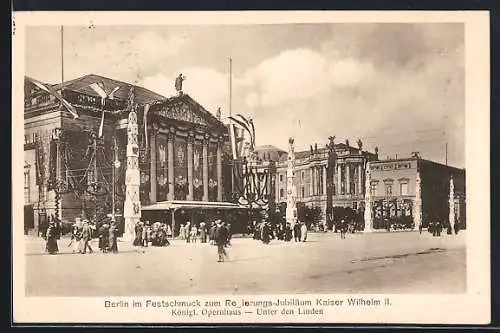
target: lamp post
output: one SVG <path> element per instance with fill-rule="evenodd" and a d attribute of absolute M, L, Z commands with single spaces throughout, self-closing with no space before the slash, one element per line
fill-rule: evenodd
<path fill-rule="evenodd" d="M 112 176 L 112 215 L 111 217 L 113 222 L 115 222 L 115 210 L 116 212 L 115 203 L 115 194 L 116 174 L 116 170 L 120 168 L 121 164 L 118 158 L 118 152 L 117 154 L 118 148 L 117 143 L 115 137 L 113 144 L 113 151 L 114 159 L 113 157 L 114 163 L 113 161 Z"/>

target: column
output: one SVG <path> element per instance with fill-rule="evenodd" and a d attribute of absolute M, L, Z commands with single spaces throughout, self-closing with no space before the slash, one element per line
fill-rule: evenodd
<path fill-rule="evenodd" d="M 203 201 L 208 201 L 208 183 L 209 179 L 208 170 L 208 151 L 209 137 L 206 133 L 202 146 L 203 164 Z"/>
<path fill-rule="evenodd" d="M 313 195 L 316 196 L 317 194 L 317 168 L 315 167 L 313 167 Z"/>
<path fill-rule="evenodd" d="M 309 193 L 310 192 L 309 196 L 312 197 L 314 195 L 313 178 L 314 178 L 313 175 L 313 167 L 311 167 L 310 170 L 310 189 Z"/>
<path fill-rule="evenodd" d="M 193 151 L 194 133 L 190 132 L 188 133 L 187 146 L 187 159 L 188 177 L 187 182 L 188 180 L 188 191 L 187 198 L 188 202 L 193 200 Z"/>
<path fill-rule="evenodd" d="M 363 178 L 362 163 L 358 164 L 358 189 L 357 194 L 362 195 L 363 193 Z"/>
<path fill-rule="evenodd" d="M 336 195 L 340 195 L 341 193 L 341 187 L 342 175 L 342 171 L 341 164 L 337 164 L 337 170 L 336 175 L 337 179 L 336 194 Z"/>
<path fill-rule="evenodd" d="M 346 194 L 350 195 L 350 165 L 351 164 L 347 163 L 345 165 L 346 183 L 346 187 L 345 185 L 346 190 Z"/>
<path fill-rule="evenodd" d="M 327 170 L 326 165 L 322 167 L 323 171 L 323 195 L 326 196 L 327 194 Z"/>
<path fill-rule="evenodd" d="M 150 139 L 150 197 L 149 195 L 151 204 L 152 203 L 156 203 L 157 199 L 157 172 L 156 149 L 156 134 L 153 128 Z"/>
<path fill-rule="evenodd" d="M 168 137 L 167 149 L 168 179 L 168 191 L 167 200 L 171 201 L 174 200 L 174 150 L 173 145 L 175 138 L 175 129 L 171 128 Z"/>
<path fill-rule="evenodd" d="M 217 201 L 222 202 L 223 198 L 222 199 L 223 194 L 222 173 L 222 163 L 221 148 L 222 140 L 220 137 L 217 144 L 217 196 Z"/>
<path fill-rule="evenodd" d="M 365 223 L 364 232 L 372 232 L 373 230 L 372 207 L 371 195 L 370 180 L 370 168 L 369 161 L 366 165 L 366 171 L 365 169 L 366 174 L 365 179 L 365 195 L 364 199 L 365 203 L 364 220 Z"/>

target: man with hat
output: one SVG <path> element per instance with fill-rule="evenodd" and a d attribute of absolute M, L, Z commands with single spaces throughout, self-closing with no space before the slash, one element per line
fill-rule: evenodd
<path fill-rule="evenodd" d="M 88 247 L 89 251 L 89 253 L 93 253 L 93 250 L 90 245 L 91 234 L 91 230 L 89 225 L 88 220 L 84 220 L 83 226 L 82 229 L 82 254 L 85 254 Z"/>
<path fill-rule="evenodd" d="M 220 220 L 216 220 L 216 224 L 217 228 L 216 230 L 215 241 L 217 245 L 219 258 L 218 262 L 223 262 L 227 254 L 225 247 L 227 243 L 228 234 L 227 229 L 224 225 L 224 223 Z"/>

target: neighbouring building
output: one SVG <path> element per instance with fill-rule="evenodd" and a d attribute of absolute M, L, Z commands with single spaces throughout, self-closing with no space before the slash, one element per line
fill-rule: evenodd
<path fill-rule="evenodd" d="M 364 205 L 365 183 L 365 169 L 368 162 L 377 160 L 377 153 L 373 153 L 363 150 L 362 143 L 358 140 L 358 147 L 352 147 L 347 140 L 345 143 L 334 143 L 336 158 L 334 178 L 332 180 L 332 207 L 348 207 L 358 211 Z M 323 222 L 327 222 L 327 193 L 331 193 L 327 189 L 328 183 L 327 171 L 329 152 L 329 148 L 325 146 L 320 147 L 316 144 L 305 151 L 299 151 L 295 153 L 295 183 L 298 203 L 302 203 L 309 207 L 320 207 L 322 214 L 321 218 Z M 287 152 L 272 146 L 268 145 L 256 147 L 256 152 L 259 159 L 263 163 L 270 161 L 276 161 L 275 199 L 278 205 L 286 201 L 287 185 L 286 176 Z"/>
<path fill-rule="evenodd" d="M 418 229 L 420 224 L 425 228 L 432 222 L 439 222 L 445 225 L 452 219 L 451 224 L 459 223 L 465 229 L 466 217 L 466 185 L 465 170 L 420 158 L 418 153 L 409 158 L 389 159 L 381 161 L 374 161 L 369 164 L 369 188 L 366 195 L 371 207 L 371 221 L 365 221 L 367 229 L 385 229 L 387 222 L 411 228 Z"/>

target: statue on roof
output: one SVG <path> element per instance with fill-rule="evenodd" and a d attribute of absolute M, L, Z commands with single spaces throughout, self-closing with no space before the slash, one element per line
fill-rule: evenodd
<path fill-rule="evenodd" d="M 334 148 L 334 144 L 335 136 L 329 136 L 329 142 L 328 146 L 330 150 L 333 150 Z"/>
<path fill-rule="evenodd" d="M 220 122 L 221 118 L 221 107 L 218 107 L 216 114 L 216 117 Z"/>
<path fill-rule="evenodd" d="M 375 150 L 375 154 L 378 155 L 379 150 L 378 146 L 376 146 L 374 152 Z"/>
<path fill-rule="evenodd" d="M 347 138 L 345 141 L 346 146 L 349 148 L 350 146 L 349 141 Z"/>
<path fill-rule="evenodd" d="M 361 139 L 358 139 L 357 143 L 359 150 L 362 150 L 363 144 Z"/>
<path fill-rule="evenodd" d="M 184 80 L 185 82 L 186 78 L 181 72 L 177 78 L 176 77 L 175 84 L 175 88 L 177 92 L 181 95 L 183 93 L 182 89 L 183 83 Z"/>

